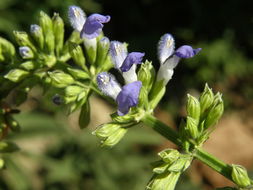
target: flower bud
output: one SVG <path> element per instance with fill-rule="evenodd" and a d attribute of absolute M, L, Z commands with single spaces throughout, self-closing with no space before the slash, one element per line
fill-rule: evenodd
<path fill-rule="evenodd" d="M 200 104 L 198 100 L 194 97 L 189 94 L 186 96 L 188 97 L 186 109 L 187 113 L 187 115 L 191 117 L 197 121 L 197 125 L 198 124 L 200 115 Z"/>
<path fill-rule="evenodd" d="M 214 95 L 212 91 L 213 90 L 209 88 L 207 84 L 206 83 L 205 88 L 203 92 L 200 97 L 200 101 L 201 113 L 204 113 L 212 104 L 214 99 Z"/>
<path fill-rule="evenodd" d="M 205 121 L 205 127 L 206 129 L 216 124 L 222 115 L 224 110 L 224 106 L 222 98 L 222 95 L 219 93 L 217 93 L 214 98 L 213 106 L 212 107 L 209 112 Z"/>
<path fill-rule="evenodd" d="M 39 22 L 43 32 L 45 41 L 45 48 L 49 53 L 53 53 L 54 52 L 55 44 L 55 37 L 53 31 L 53 26 L 51 18 L 45 13 L 42 11 L 41 10 L 40 15 Z"/>
<path fill-rule="evenodd" d="M 185 129 L 188 134 L 188 136 L 189 136 L 194 139 L 196 139 L 199 135 L 198 128 L 198 124 L 197 124 L 198 122 L 194 119 L 193 118 L 188 116 L 187 119 L 187 120 L 186 124 Z"/>
<path fill-rule="evenodd" d="M 75 82 L 74 81 L 74 80 L 70 75 L 63 72 L 59 70 L 58 71 L 48 72 L 49 75 L 52 81 L 53 86 L 60 88 L 63 88 Z"/>
<path fill-rule="evenodd" d="M 107 124 L 102 125 L 95 130 L 92 134 L 97 136 L 98 138 L 102 139 L 101 144 L 102 142 L 102 146 L 106 146 L 110 147 L 118 143 L 123 137 L 127 131 L 127 129 L 120 127 L 122 126 L 116 123 L 109 123 Z"/>
<path fill-rule="evenodd" d="M 4 160 L 1 158 L 0 159 L 0 170 L 4 168 L 5 164 Z"/>
<path fill-rule="evenodd" d="M 181 154 L 179 158 L 175 161 L 168 167 L 168 171 L 173 172 L 182 172 L 186 170 L 190 165 L 191 163 L 193 158 L 189 155 L 187 155 Z"/>
<path fill-rule="evenodd" d="M 38 25 L 34 24 L 30 26 L 30 30 L 31 36 L 32 36 L 34 40 L 42 51 L 43 48 L 44 46 L 44 38 L 42 28 Z"/>
<path fill-rule="evenodd" d="M 31 61 L 27 61 L 25 62 L 20 64 L 20 68 L 21 68 L 27 71 L 31 71 L 31 70 L 35 69 L 35 62 Z"/>
<path fill-rule="evenodd" d="M 14 143 L 5 141 L 1 141 L 0 144 L 0 153 L 5 153 L 9 152 L 7 153 L 13 152 L 19 150 L 18 146 Z"/>
<path fill-rule="evenodd" d="M 24 59 L 31 59 L 35 56 L 34 55 L 32 51 L 29 47 L 25 46 L 21 46 L 23 47 L 19 47 L 19 52 L 20 56 Z"/>
<path fill-rule="evenodd" d="M 86 60 L 85 59 L 82 48 L 81 47 L 81 46 L 74 43 L 69 43 L 69 51 L 72 58 L 76 64 L 85 70 L 87 70 L 86 66 L 85 65 Z"/>
<path fill-rule="evenodd" d="M 84 89 L 82 87 L 74 85 L 69 85 L 71 86 L 67 86 L 64 91 L 65 92 L 65 96 L 76 96 L 81 93 Z"/>
<path fill-rule="evenodd" d="M 83 80 L 91 78 L 90 77 L 88 73 L 83 71 L 79 69 L 75 69 L 68 67 L 67 69 L 72 76 L 77 79 L 82 79 Z"/>
<path fill-rule="evenodd" d="M 25 78 L 25 77 L 29 75 L 30 74 L 26 71 L 19 69 L 13 69 L 11 70 L 3 77 L 10 80 L 13 82 L 18 82 Z"/>
<path fill-rule="evenodd" d="M 152 86 L 154 79 L 155 75 L 155 71 L 152 65 L 152 62 L 147 61 L 143 64 L 141 64 L 141 66 L 138 72 L 138 80 L 142 81 L 143 86 L 146 87 L 147 91 L 151 91 L 149 90 L 153 87 Z"/>
<path fill-rule="evenodd" d="M 27 46 L 33 50 L 35 52 L 36 52 L 36 48 L 35 47 L 32 43 L 27 33 L 25 32 L 15 31 L 13 32 L 16 42 L 17 42 L 19 46 Z"/>
<path fill-rule="evenodd" d="M 105 67 L 102 65 L 105 64 L 105 60 L 107 55 L 108 55 L 110 44 L 110 42 L 108 38 L 106 37 L 101 38 L 98 42 L 97 55 L 95 64 L 99 67 L 101 66 Z"/>
<path fill-rule="evenodd" d="M 62 98 L 59 94 L 55 94 L 52 98 L 52 102 L 56 105 L 61 105 L 63 102 Z"/>
<path fill-rule="evenodd" d="M 180 154 L 177 150 L 173 149 L 166 149 L 158 153 L 158 156 L 160 156 L 164 162 L 169 163 L 169 164 L 173 162 L 179 158 Z"/>
<path fill-rule="evenodd" d="M 179 172 L 167 172 L 167 173 L 156 175 L 151 181 L 146 188 L 148 190 L 174 190 L 177 182 L 179 178 L 181 173 Z"/>
<path fill-rule="evenodd" d="M 0 38 L 0 46 L 2 58 L 0 59 L 3 60 L 6 58 L 10 60 L 12 60 L 15 54 L 15 48 L 12 43 L 1 37 Z"/>
<path fill-rule="evenodd" d="M 161 81 L 156 81 L 152 87 L 150 94 L 150 98 L 149 96 L 150 102 L 150 108 L 154 109 L 160 101 L 165 93 L 166 89 L 164 85 L 163 84 L 163 80 L 159 80 Z"/>
<path fill-rule="evenodd" d="M 90 122 L 90 105 L 88 100 L 86 100 L 86 101 L 83 105 L 81 109 L 81 111 L 79 117 L 79 125 L 81 129 L 82 129 L 88 126 Z"/>
<path fill-rule="evenodd" d="M 59 15 L 60 14 L 55 13 L 52 20 L 53 20 L 53 30 L 55 38 L 55 43 L 56 55 L 59 56 L 62 50 L 64 41 L 64 23 L 62 19 Z"/>
<path fill-rule="evenodd" d="M 90 39 L 86 38 L 83 38 L 84 42 L 84 44 L 86 55 L 87 60 L 91 65 L 95 63 L 97 54 L 97 39 L 95 38 Z"/>
<path fill-rule="evenodd" d="M 239 165 L 236 165 L 232 164 L 232 178 L 235 183 L 236 184 L 240 187 L 246 187 L 250 185 L 251 184 L 247 172 L 245 168 Z"/>

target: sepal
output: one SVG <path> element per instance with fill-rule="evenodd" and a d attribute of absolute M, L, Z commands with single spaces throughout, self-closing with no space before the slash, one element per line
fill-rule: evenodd
<path fill-rule="evenodd" d="M 58 88 L 63 88 L 74 83 L 74 80 L 72 76 L 63 72 L 64 71 L 56 70 L 52 72 L 48 72 L 48 74 L 52 81 L 51 81 L 53 86 L 57 87 Z"/>
<path fill-rule="evenodd" d="M 247 171 L 243 166 L 237 165 L 232 164 L 232 173 L 231 175 L 233 180 L 238 186 L 243 188 L 248 186 L 251 185 L 251 182 L 249 177 L 248 176 Z"/>
<path fill-rule="evenodd" d="M 59 15 L 58 13 L 54 13 L 54 15 L 52 19 L 53 23 L 53 30 L 55 38 L 55 47 L 56 55 L 59 56 L 62 50 L 64 41 L 64 23 L 62 19 Z"/>
<path fill-rule="evenodd" d="M 25 71 L 21 69 L 13 69 L 11 70 L 3 77 L 10 80 L 13 82 L 19 82 L 29 75 L 29 72 Z"/>

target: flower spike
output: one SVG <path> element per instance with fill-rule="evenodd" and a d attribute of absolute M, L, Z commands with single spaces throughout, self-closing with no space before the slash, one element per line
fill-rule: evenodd
<path fill-rule="evenodd" d="M 81 33 L 81 38 L 83 38 L 85 37 L 89 39 L 96 38 L 101 32 L 104 25 L 102 24 L 104 23 L 108 23 L 110 20 L 110 16 L 106 16 L 98 14 L 93 14 L 89 16 L 83 26 Z"/>
<path fill-rule="evenodd" d="M 118 95 L 116 99 L 118 106 L 118 115 L 122 116 L 128 113 L 130 108 L 133 107 L 135 107 L 138 103 L 139 95 L 141 87 L 142 87 L 142 83 L 140 81 L 137 81 L 130 83 L 124 86 L 123 86 L 122 90 Z"/>
<path fill-rule="evenodd" d="M 120 68 L 122 72 L 126 72 L 130 70 L 133 64 L 141 64 L 144 54 L 145 55 L 144 53 L 136 52 L 132 52 L 128 54 Z"/>
<path fill-rule="evenodd" d="M 111 97 L 112 97 L 115 101 L 117 97 L 121 90 L 121 87 L 112 74 L 106 72 L 102 72 L 97 75 L 97 81 L 98 87 L 102 92 L 104 94 Z"/>
<path fill-rule="evenodd" d="M 81 32 L 82 29 L 86 20 L 86 16 L 84 12 L 80 7 L 76 6 L 70 6 L 68 12 L 68 16 L 70 20 L 71 26 L 76 30 L 79 32 Z"/>

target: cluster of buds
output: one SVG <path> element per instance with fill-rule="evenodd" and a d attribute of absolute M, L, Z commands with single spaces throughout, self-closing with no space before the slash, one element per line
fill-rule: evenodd
<path fill-rule="evenodd" d="M 198 99 L 188 94 L 188 97 L 186 109 L 187 113 L 186 122 L 182 122 L 182 123 L 180 127 L 180 133 L 182 137 L 182 139 L 189 140 L 189 139 L 193 140 L 197 144 L 195 145 L 200 145 L 205 142 L 210 134 L 212 128 L 218 121 L 222 115 L 223 114 L 224 106 L 222 98 L 222 96 L 218 91 L 218 93 L 214 95 L 212 89 L 209 88 L 207 84 L 206 85 L 204 89 L 204 90 Z"/>
<path fill-rule="evenodd" d="M 170 190 L 174 190 L 174 189 L 179 178 L 182 173 L 183 172 L 189 167 L 193 159 L 191 155 L 179 153 L 177 150 L 171 149 L 167 149 L 162 151 L 157 155 L 162 159 L 154 163 L 154 167 L 153 170 L 154 174 L 152 178 L 147 186 L 146 190 L 158 190 L 163 189 Z"/>

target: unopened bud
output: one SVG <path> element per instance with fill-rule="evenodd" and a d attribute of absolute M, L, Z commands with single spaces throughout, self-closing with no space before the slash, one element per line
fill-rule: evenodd
<path fill-rule="evenodd" d="M 23 70 L 29 71 L 33 70 L 35 67 L 35 62 L 31 61 L 27 61 L 25 62 L 20 64 L 20 68 L 25 69 Z"/>
<path fill-rule="evenodd" d="M 138 72 L 138 80 L 142 81 L 143 86 L 146 87 L 147 91 L 150 91 L 151 88 L 154 80 L 155 75 L 155 71 L 152 65 L 152 62 L 147 61 L 143 64 L 141 64 L 141 66 Z"/>
<path fill-rule="evenodd" d="M 17 43 L 18 43 L 19 46 L 27 46 L 33 50 L 35 53 L 36 49 L 35 47 L 32 43 L 27 33 L 26 32 L 14 31 L 13 33 Z"/>
<path fill-rule="evenodd" d="M 193 118 L 188 116 L 187 119 L 187 120 L 186 124 L 185 129 L 190 137 L 194 139 L 195 139 L 199 136 L 198 127 L 198 121 L 197 123 L 196 119 Z"/>
<path fill-rule="evenodd" d="M 81 93 L 84 89 L 82 87 L 74 85 L 69 85 L 71 86 L 67 86 L 64 91 L 66 96 L 76 96 Z"/>
<path fill-rule="evenodd" d="M 31 59 L 35 56 L 34 55 L 32 51 L 29 47 L 25 46 L 21 46 L 23 47 L 19 47 L 19 52 L 20 56 L 24 59 Z"/>
<path fill-rule="evenodd" d="M 208 114 L 205 122 L 205 128 L 209 128 L 211 126 L 215 125 L 218 121 L 222 115 L 224 110 L 224 106 L 222 98 L 222 95 L 219 93 L 217 93 L 214 98 L 214 100 L 213 105 Z"/>
<path fill-rule="evenodd" d="M 34 40 L 42 51 L 43 48 L 44 46 L 44 38 L 42 28 L 38 25 L 34 24 L 30 26 L 30 32 Z"/>
<path fill-rule="evenodd" d="M 80 45 L 78 45 L 74 43 L 69 43 L 69 51 L 72 58 L 77 65 L 84 69 L 87 69 L 85 65 L 86 61 L 84 56 L 83 51 Z"/>
<path fill-rule="evenodd" d="M 73 83 L 74 83 L 74 79 L 71 76 L 71 75 L 65 73 L 59 70 L 58 71 L 48 72 L 49 75 L 52 80 L 52 84 L 56 87 L 61 88 L 63 88 Z"/>
<path fill-rule="evenodd" d="M 162 158 L 163 161 L 167 163 L 171 163 L 178 159 L 180 155 L 180 154 L 177 150 L 173 149 L 166 149 L 158 153 L 158 156 Z"/>
<path fill-rule="evenodd" d="M 55 43 L 56 55 L 58 55 L 59 56 L 62 50 L 64 41 L 64 23 L 62 19 L 59 15 L 60 14 L 55 13 L 52 20 L 53 20 L 53 28 L 55 39 Z"/>
<path fill-rule="evenodd" d="M 110 45 L 110 42 L 108 38 L 106 37 L 101 38 L 98 42 L 97 56 L 96 59 L 96 66 L 103 66 L 104 63 L 105 65 L 105 60 L 108 54 L 109 49 Z"/>
<path fill-rule="evenodd" d="M 207 84 L 206 83 L 205 88 L 203 92 L 200 97 L 200 101 L 201 113 L 204 113 L 212 104 L 214 100 L 214 93 L 213 95 L 212 89 L 209 88 Z"/>
<path fill-rule="evenodd" d="M 77 79 L 82 79 L 83 80 L 91 78 L 90 77 L 88 73 L 84 71 L 79 69 L 75 69 L 68 67 L 67 69 L 71 75 Z"/>
<path fill-rule="evenodd" d="M 198 100 L 194 97 L 189 94 L 186 96 L 188 97 L 186 109 L 187 111 L 187 115 L 195 119 L 197 122 L 198 123 L 200 116 L 200 104 Z"/>
<path fill-rule="evenodd" d="M 94 64 L 96 60 L 97 52 L 97 39 L 95 38 L 89 39 L 87 38 L 83 38 L 84 42 L 84 45 L 87 57 L 87 62 L 88 60 L 89 64 Z"/>
<path fill-rule="evenodd" d="M 2 55 L 1 60 L 2 60 L 6 58 L 10 60 L 12 60 L 15 54 L 15 48 L 12 43 L 5 39 L 1 37 L 0 36 L 0 41 L 1 57 Z"/>
<path fill-rule="evenodd" d="M 19 69 L 13 69 L 11 70 L 3 77 L 10 80 L 13 82 L 18 82 L 25 78 L 25 77 L 29 75 L 30 74 L 26 71 Z"/>
<path fill-rule="evenodd" d="M 55 46 L 55 39 L 53 31 L 53 26 L 51 18 L 45 13 L 42 11 L 41 10 L 40 15 L 39 21 L 41 28 L 42 26 L 42 30 L 44 34 L 45 46 L 46 50 L 50 53 L 53 53 Z"/>
<path fill-rule="evenodd" d="M 232 165 L 232 178 L 235 183 L 236 184 L 240 187 L 246 187 L 250 185 L 251 184 L 247 172 L 245 168 L 239 165 Z"/>

